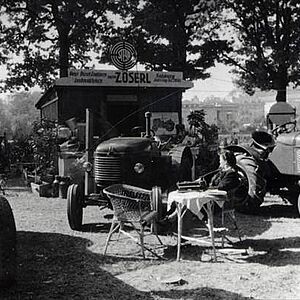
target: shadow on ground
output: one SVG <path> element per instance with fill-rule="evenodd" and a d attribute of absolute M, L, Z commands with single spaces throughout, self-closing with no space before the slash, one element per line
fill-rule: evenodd
<path fill-rule="evenodd" d="M 2 299 L 105 299 L 153 299 L 148 293 L 141 292 L 126 284 L 101 268 L 104 261 L 104 257 L 91 252 L 86 248 L 92 243 L 89 240 L 78 237 L 72 237 L 67 235 L 51 233 L 18 232 L 18 266 L 17 284 L 2 292 Z"/>
<path fill-rule="evenodd" d="M 111 225 L 110 223 L 102 223 L 98 222 L 100 223 L 89 223 L 83 224 L 80 231 L 85 232 L 98 233 L 102 232 L 103 233 L 108 233 L 110 229 Z"/>
<path fill-rule="evenodd" d="M 179 299 L 190 299 L 191 296 L 195 295 L 197 299 L 247 299 L 236 294 L 223 290 L 207 288 L 192 290 L 169 291 L 163 292 L 146 292 L 140 291 L 124 283 L 102 268 L 105 263 L 112 263 L 125 258 L 111 257 L 106 257 L 89 251 L 88 247 L 92 245 L 90 240 L 79 237 L 53 233 L 46 233 L 28 232 L 20 231 L 18 234 L 18 267 L 17 284 L 8 289 L 1 291 L 1 299 L 101 299 L 105 300 L 114 299 L 140 299 L 144 300 L 157 299 Z"/>
<path fill-rule="evenodd" d="M 241 234 L 245 236 L 250 237 L 260 235 L 269 229 L 272 225 L 272 218 L 281 218 L 296 219 L 300 217 L 297 210 L 295 206 L 284 204 L 266 204 L 261 206 L 258 211 L 254 214 L 249 215 L 241 213 L 236 213 L 237 217 L 237 221 L 239 226 L 241 230 Z"/>
<path fill-rule="evenodd" d="M 257 213 L 257 215 L 267 217 L 280 218 L 278 217 L 291 218 L 299 218 L 299 214 L 297 209 L 295 206 L 282 204 L 283 205 L 277 204 L 273 204 L 269 205 L 265 205 L 260 207 Z"/>
<path fill-rule="evenodd" d="M 240 248 L 250 249 L 250 256 L 244 260 L 248 262 L 253 263 L 257 263 L 276 267 L 280 266 L 295 265 L 300 265 L 300 237 L 288 237 L 290 238 L 270 239 L 260 239 L 256 240 L 252 239 L 248 239 L 241 242 L 235 244 L 235 247 Z"/>
<path fill-rule="evenodd" d="M 224 290 L 220 289 L 216 289 L 205 287 L 197 289 L 190 289 L 178 290 L 176 289 L 168 291 L 156 291 L 152 292 L 152 294 L 161 297 L 161 299 L 201 299 L 205 300 L 209 299 L 220 300 L 243 300 L 250 299 L 254 300 L 254 298 L 243 297 L 242 295 Z"/>

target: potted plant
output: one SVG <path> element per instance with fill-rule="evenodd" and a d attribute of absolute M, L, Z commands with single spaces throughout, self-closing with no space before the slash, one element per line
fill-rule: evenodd
<path fill-rule="evenodd" d="M 33 192 L 38 192 L 40 196 L 46 196 L 51 194 L 50 190 L 54 177 L 58 170 L 57 161 L 58 146 L 57 143 L 57 124 L 54 122 L 46 120 L 41 120 L 43 121 L 33 123 L 33 128 L 30 142 L 33 152 L 34 162 L 35 166 L 33 174 L 34 180 L 31 185 Z"/>

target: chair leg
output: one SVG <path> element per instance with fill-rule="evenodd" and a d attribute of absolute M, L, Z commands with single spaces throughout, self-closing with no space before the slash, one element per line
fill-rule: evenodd
<path fill-rule="evenodd" d="M 120 221 L 120 229 L 118 233 L 117 240 L 119 240 L 121 232 L 124 231 L 124 223 Z"/>
<path fill-rule="evenodd" d="M 103 253 L 105 256 L 106 254 L 106 253 L 108 246 L 109 243 L 113 233 L 120 227 L 120 223 L 116 220 L 113 219 L 110 229 L 109 234 L 108 234 L 105 246 Z"/>
<path fill-rule="evenodd" d="M 222 208 L 221 219 L 221 223 L 223 228 L 225 228 L 225 215 L 224 208 Z M 224 230 L 221 234 L 221 245 L 223 249 L 224 247 L 225 234 Z"/>
<path fill-rule="evenodd" d="M 140 242 L 142 253 L 143 258 L 145 259 L 144 243 L 144 227 L 142 226 L 140 226 L 140 230 L 139 234 L 140 238 Z"/>
<path fill-rule="evenodd" d="M 155 234 L 160 244 L 163 245 L 163 243 L 160 238 L 157 234 Z"/>
<path fill-rule="evenodd" d="M 233 223 L 234 227 L 238 234 L 239 241 L 242 242 L 242 240 L 239 228 L 237 222 L 234 209 L 229 211 L 222 211 L 222 226 L 225 226 L 225 214 L 228 215 L 228 216 Z M 230 240 L 226 237 L 225 236 L 225 234 L 222 234 L 222 247 L 224 247 L 224 240 L 225 238 L 229 241 Z"/>
<path fill-rule="evenodd" d="M 237 231 L 239 240 L 240 240 L 241 243 L 242 241 L 242 240 L 239 228 L 237 223 L 236 216 L 234 211 L 231 211 L 229 215 L 233 223 L 235 228 Z"/>

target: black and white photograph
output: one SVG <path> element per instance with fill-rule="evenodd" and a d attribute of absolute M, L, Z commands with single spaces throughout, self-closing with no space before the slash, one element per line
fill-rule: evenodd
<path fill-rule="evenodd" d="M 4 0 L 0 0 L 0 300 L 64 299 L 109 300 L 300 300 L 300 0 Z"/>

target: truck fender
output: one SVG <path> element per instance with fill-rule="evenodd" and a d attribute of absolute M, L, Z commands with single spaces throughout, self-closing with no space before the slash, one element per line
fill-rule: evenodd
<path fill-rule="evenodd" d="M 230 145 L 224 148 L 235 153 L 244 153 L 252 157 L 260 164 L 261 164 L 261 161 L 266 159 L 268 155 L 268 153 L 262 152 L 254 147 L 252 142 L 249 146 L 231 145 Z"/>
<path fill-rule="evenodd" d="M 245 153 L 251 156 L 253 156 L 253 154 L 250 147 L 237 145 L 228 145 L 230 146 L 226 146 L 225 149 L 231 151 L 235 153 L 239 152 L 240 153 Z"/>

